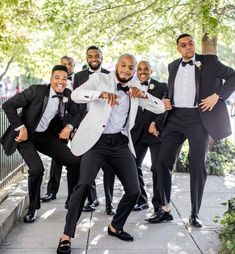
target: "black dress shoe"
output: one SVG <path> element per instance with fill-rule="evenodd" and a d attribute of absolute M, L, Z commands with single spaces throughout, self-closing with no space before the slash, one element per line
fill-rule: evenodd
<path fill-rule="evenodd" d="M 95 207 L 99 206 L 99 202 L 97 199 L 92 202 L 93 203 L 88 202 L 84 205 L 83 210 L 83 211 L 88 212 L 89 212 L 95 211 L 96 208 Z"/>
<path fill-rule="evenodd" d="M 150 223 L 159 223 L 165 221 L 169 221 L 173 220 L 173 217 L 171 213 L 169 212 L 171 211 L 167 212 L 163 210 L 162 209 L 158 210 L 159 211 L 153 213 L 150 217 L 145 219 L 145 221 L 148 221 Z"/>
<path fill-rule="evenodd" d="M 107 204 L 106 207 L 106 211 L 107 215 L 115 215 L 115 211 L 113 205 L 111 204 Z"/>
<path fill-rule="evenodd" d="M 56 194 L 54 193 L 46 193 L 45 195 L 41 197 L 41 200 L 44 202 L 48 202 L 52 200 L 55 200 L 56 198 Z"/>
<path fill-rule="evenodd" d="M 33 223 L 36 219 L 37 215 L 37 211 L 35 210 L 29 210 L 23 220 L 24 220 L 25 223 Z"/>
<path fill-rule="evenodd" d="M 111 231 L 110 227 L 108 225 L 108 234 L 112 236 L 114 236 L 124 241 L 133 241 L 134 239 L 131 235 L 126 232 L 122 230 L 116 230 L 116 232 Z"/>
<path fill-rule="evenodd" d="M 199 216 L 193 216 L 191 215 L 189 219 L 189 223 L 193 226 L 195 227 L 199 227 L 198 228 L 203 226 L 203 225 L 202 221 L 197 217 Z"/>
<path fill-rule="evenodd" d="M 140 211 L 146 209 L 150 208 L 149 207 L 148 203 L 144 203 L 146 204 L 136 204 L 134 208 L 133 207 L 133 211 Z"/>
<path fill-rule="evenodd" d="M 57 254 L 70 254 L 71 252 L 71 242 L 68 240 L 61 241 L 61 239 L 60 239 L 57 250 Z"/>

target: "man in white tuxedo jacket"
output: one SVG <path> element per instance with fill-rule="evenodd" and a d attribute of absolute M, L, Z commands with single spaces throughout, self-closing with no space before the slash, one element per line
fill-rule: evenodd
<path fill-rule="evenodd" d="M 85 84 L 72 91 L 72 99 L 77 103 L 90 103 L 90 109 L 80 125 L 73 139 L 71 149 L 73 154 L 77 156 L 82 156 L 80 171 L 80 179 L 71 197 L 67 214 L 64 232 L 61 238 L 58 246 L 57 253 L 71 253 L 71 237 L 73 237 L 76 229 L 76 224 L 81 214 L 85 200 L 88 187 L 94 180 L 100 168 L 101 165 L 104 161 L 114 168 L 116 174 L 123 186 L 125 193 L 119 203 L 116 213 L 111 223 L 108 227 L 108 234 L 126 241 L 133 241 L 133 237 L 122 229 L 130 213 L 134 207 L 140 193 L 136 166 L 134 158 L 135 153 L 130 133 L 131 128 L 133 127 L 139 105 L 156 114 L 165 112 L 165 106 L 162 100 L 154 97 L 148 93 L 141 90 L 140 82 L 132 80 L 136 67 L 136 61 L 133 55 L 125 54 L 118 59 L 115 71 L 108 74 L 93 74 Z"/>

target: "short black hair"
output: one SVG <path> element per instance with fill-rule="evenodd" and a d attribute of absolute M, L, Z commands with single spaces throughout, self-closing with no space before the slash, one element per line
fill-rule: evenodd
<path fill-rule="evenodd" d="M 65 71 L 68 75 L 68 71 L 66 66 L 62 65 L 55 65 L 52 69 L 52 75 L 55 71 L 60 70 Z"/>
<path fill-rule="evenodd" d="M 89 47 L 88 46 L 86 53 L 87 54 L 89 50 L 98 50 L 102 56 L 102 52 L 101 51 L 97 46 L 93 45 Z"/>
<path fill-rule="evenodd" d="M 194 38 L 189 34 L 183 33 L 185 34 L 181 34 L 180 37 L 179 35 L 176 41 L 177 46 L 180 39 L 185 37 L 189 37 Z"/>
<path fill-rule="evenodd" d="M 61 58 L 61 63 L 63 59 L 66 59 L 70 61 L 74 62 L 74 59 L 73 58 L 66 55 L 62 57 Z"/>

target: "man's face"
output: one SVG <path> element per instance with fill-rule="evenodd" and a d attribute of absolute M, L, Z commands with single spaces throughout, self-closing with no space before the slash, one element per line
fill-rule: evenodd
<path fill-rule="evenodd" d="M 101 65 L 102 61 L 102 56 L 100 51 L 95 49 L 90 49 L 89 51 L 88 49 L 87 56 L 87 62 L 90 68 L 95 71 L 99 69 Z"/>
<path fill-rule="evenodd" d="M 68 76 L 72 75 L 74 73 L 74 69 L 75 65 L 73 60 L 71 59 L 64 58 L 61 60 L 61 64 L 67 67 L 68 71 Z"/>
<path fill-rule="evenodd" d="M 151 76 L 152 72 L 150 64 L 147 62 L 140 62 L 137 67 L 137 76 L 141 83 L 149 80 Z"/>
<path fill-rule="evenodd" d="M 178 43 L 177 49 L 180 54 L 181 54 L 183 59 L 185 60 L 189 60 L 190 59 L 194 56 L 195 52 L 195 45 L 193 40 L 192 37 L 183 37 L 185 38 L 181 38 Z"/>
<path fill-rule="evenodd" d="M 53 72 L 51 76 L 50 83 L 53 90 L 57 93 L 63 93 L 64 89 L 66 88 L 67 82 L 67 78 L 68 76 L 66 72 L 62 70 L 57 70 Z"/>
<path fill-rule="evenodd" d="M 135 72 L 135 70 L 136 62 L 134 58 L 130 56 L 122 56 L 124 57 L 120 57 L 116 66 L 116 75 L 118 80 L 122 83 L 126 83 L 132 79 Z"/>

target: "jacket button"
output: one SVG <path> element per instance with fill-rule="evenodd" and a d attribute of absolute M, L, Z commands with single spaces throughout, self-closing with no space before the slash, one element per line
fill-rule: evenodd
<path fill-rule="evenodd" d="M 103 128 L 105 128 L 105 125 L 102 125 Z"/>

